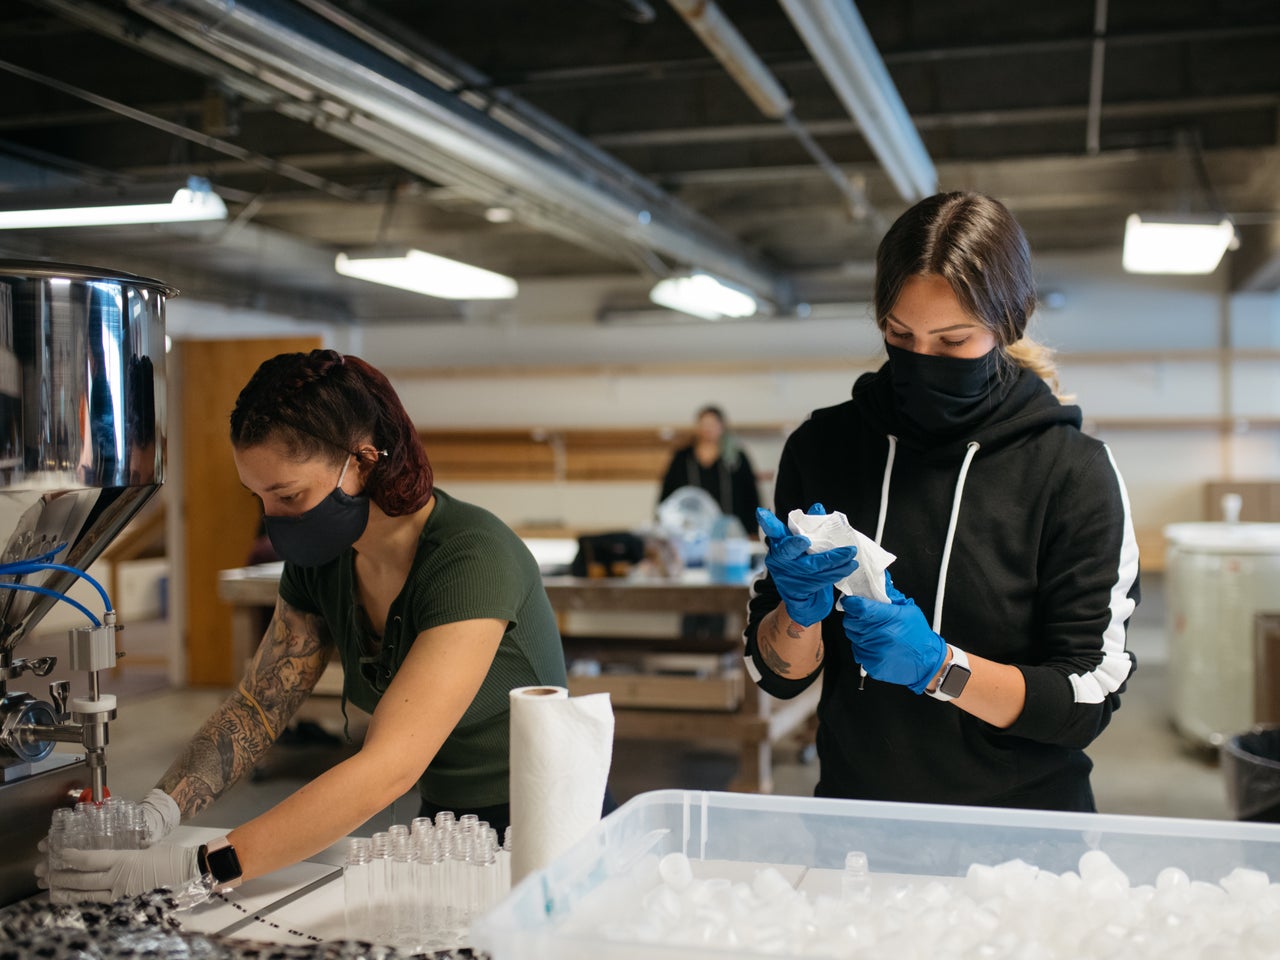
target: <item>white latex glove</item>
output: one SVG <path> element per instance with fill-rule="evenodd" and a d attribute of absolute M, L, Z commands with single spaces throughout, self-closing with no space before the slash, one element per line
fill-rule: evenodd
<path fill-rule="evenodd" d="M 44 860 L 36 864 L 39 886 L 50 889 L 50 900 L 55 903 L 76 903 L 86 901 L 110 902 L 123 897 L 140 895 L 160 887 L 179 888 L 198 878 L 197 848 L 170 844 L 160 844 L 141 850 L 84 850 L 66 849 L 61 852 L 61 866 L 52 869 Z"/>
<path fill-rule="evenodd" d="M 138 805 L 145 823 L 147 845 L 158 843 L 180 824 L 181 813 L 177 804 L 170 795 L 158 788 L 153 788 Z"/>

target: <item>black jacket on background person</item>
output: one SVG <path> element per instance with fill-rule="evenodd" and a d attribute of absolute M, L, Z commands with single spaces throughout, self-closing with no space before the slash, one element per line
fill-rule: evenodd
<path fill-rule="evenodd" d="M 794 697 L 822 675 L 817 744 L 821 767 L 817 796 L 1077 810 L 1095 809 L 1088 776 L 1093 765 L 1083 751 L 1108 723 L 1135 663 L 1125 648 L 1126 626 L 1139 598 L 1138 557 L 1127 495 L 1107 446 L 1080 432 L 1080 408 L 1060 404 L 1043 381 L 1027 370 L 1017 371 L 998 405 L 974 427 L 947 437 L 925 437 L 898 413 L 887 366 L 856 381 L 851 401 L 814 412 L 789 438 L 782 454 L 776 484 L 776 513 L 785 524 L 788 512 L 821 502 L 828 512 L 843 511 L 856 529 L 874 537 L 884 502 L 882 546 L 898 557 L 890 568 L 894 584 L 933 621 L 939 575 L 962 464 L 973 442 L 978 443 L 961 490 L 938 635 L 971 654 L 1018 666 L 1026 681 L 1026 706 L 1011 727 L 1002 730 L 948 703 L 867 677 L 863 689 L 838 608 L 822 624 L 825 658 L 818 672 L 804 680 L 787 680 L 767 669 L 754 642 L 759 623 L 781 600 L 767 573 L 754 582 L 745 637 L 748 668 L 762 688 L 776 697 Z"/>
<path fill-rule="evenodd" d="M 721 457 L 708 467 L 704 467 L 698 462 L 692 445 L 676 450 L 663 481 L 659 502 L 663 501 L 675 490 L 685 486 L 702 487 L 720 504 L 722 512 L 736 516 L 742 524 L 747 537 L 756 538 L 758 527 L 755 511 L 760 504 L 753 467 L 744 451 L 737 451 L 736 464 L 731 466 Z"/>

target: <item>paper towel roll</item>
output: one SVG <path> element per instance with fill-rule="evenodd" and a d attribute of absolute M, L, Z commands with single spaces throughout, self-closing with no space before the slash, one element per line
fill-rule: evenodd
<path fill-rule="evenodd" d="M 513 842 L 511 877 L 513 884 L 547 864 L 582 837 L 599 820 L 611 761 L 614 721 L 608 693 L 570 698 L 564 687 L 538 686 L 510 690 L 510 801 Z"/>

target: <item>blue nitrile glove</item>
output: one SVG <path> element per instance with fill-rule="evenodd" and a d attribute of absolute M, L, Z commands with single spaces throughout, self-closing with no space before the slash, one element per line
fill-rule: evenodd
<path fill-rule="evenodd" d="M 873 679 L 906 686 L 917 694 L 923 693 L 946 660 L 946 643 L 931 629 L 922 612 L 911 599 L 904 597 L 886 576 L 886 587 L 893 602 L 885 603 L 851 595 L 842 599 L 844 630 L 851 643 L 854 657 Z"/>
<path fill-rule="evenodd" d="M 832 612 L 834 601 L 833 584 L 847 576 L 857 568 L 856 546 L 841 547 L 814 554 L 807 553 L 811 543 L 807 537 L 791 534 L 783 523 L 767 508 L 757 508 L 757 520 L 766 538 L 767 550 L 765 565 L 780 594 L 788 614 L 797 624 L 806 627 L 822 620 Z M 810 515 L 825 515 L 825 510 L 821 504 L 814 504 L 808 511 Z"/>

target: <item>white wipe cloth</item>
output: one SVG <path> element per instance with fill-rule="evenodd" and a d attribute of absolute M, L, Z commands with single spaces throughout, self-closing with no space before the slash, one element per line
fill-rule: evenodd
<path fill-rule="evenodd" d="M 614 718 L 608 693 L 602 693 L 570 698 L 564 687 L 534 686 L 510 690 L 510 801 L 512 830 L 511 884 L 543 867 L 575 843 L 600 820 L 612 752 Z"/>
<path fill-rule="evenodd" d="M 788 516 L 788 528 L 793 534 L 805 536 L 812 543 L 808 553 L 817 553 L 843 546 L 856 546 L 858 567 L 852 574 L 833 585 L 843 594 L 859 596 L 883 602 L 890 602 L 885 585 L 885 571 L 897 557 L 883 548 L 871 538 L 852 527 L 842 512 L 823 515 L 810 515 L 796 508 Z"/>

